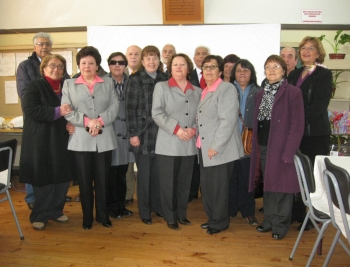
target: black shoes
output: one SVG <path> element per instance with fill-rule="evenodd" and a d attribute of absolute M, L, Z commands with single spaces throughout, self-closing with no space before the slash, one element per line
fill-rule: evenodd
<path fill-rule="evenodd" d="M 257 225 L 256 230 L 262 233 L 268 232 L 272 230 L 272 228 L 271 227 L 267 228 L 265 228 L 261 225 L 259 226 L 258 227 Z"/>
<path fill-rule="evenodd" d="M 204 229 L 208 229 L 209 228 L 209 224 L 207 223 L 203 223 L 202 225 L 201 223 L 201 228 Z"/>
<path fill-rule="evenodd" d="M 92 224 L 82 224 L 82 228 L 85 230 L 90 230 L 92 228 Z"/>
<path fill-rule="evenodd" d="M 164 216 L 162 214 L 155 212 L 156 216 L 159 217 L 163 218 Z"/>
<path fill-rule="evenodd" d="M 283 238 L 284 236 L 280 234 L 273 234 L 272 232 L 272 238 L 278 240 L 284 239 Z"/>
<path fill-rule="evenodd" d="M 179 230 L 179 227 L 177 222 L 167 222 L 167 226 L 171 229 L 175 230 Z"/>
<path fill-rule="evenodd" d="M 120 209 L 122 210 L 120 210 L 123 217 L 128 217 L 133 215 L 133 212 L 132 211 L 127 209 L 124 207 L 122 208 Z"/>
<path fill-rule="evenodd" d="M 34 206 L 34 202 L 30 203 L 27 204 L 29 209 L 32 210 L 33 210 Z"/>
<path fill-rule="evenodd" d="M 97 222 L 102 224 L 103 227 L 110 228 L 112 227 L 112 225 L 111 221 L 108 221 L 104 223 L 102 222 L 97 221 Z"/>
<path fill-rule="evenodd" d="M 211 235 L 216 234 L 221 232 L 221 230 L 213 228 L 208 228 L 206 232 Z"/>
<path fill-rule="evenodd" d="M 312 229 L 313 227 L 314 229 L 314 226 L 312 222 L 310 221 L 312 220 L 308 220 L 304 229 L 304 231 L 308 231 Z M 297 228 L 298 231 L 300 231 L 302 227 L 302 223 L 303 224 L 302 222 Z"/>
<path fill-rule="evenodd" d="M 152 220 L 150 219 L 142 219 L 142 221 L 143 223 L 148 225 L 152 224 Z"/>
<path fill-rule="evenodd" d="M 133 213 L 132 211 L 127 209 L 124 207 L 120 208 L 114 207 L 110 207 L 109 210 L 109 216 L 112 218 L 116 219 L 120 219 L 124 217 L 128 217 L 133 215 Z"/>
<path fill-rule="evenodd" d="M 186 218 L 181 220 L 180 218 L 178 221 L 180 224 L 186 225 L 190 225 L 192 223 Z"/>

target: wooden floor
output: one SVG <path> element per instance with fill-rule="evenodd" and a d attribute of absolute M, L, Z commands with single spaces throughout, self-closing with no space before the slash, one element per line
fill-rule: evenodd
<path fill-rule="evenodd" d="M 298 232 L 295 228 L 298 224 L 293 224 L 287 236 L 282 240 L 272 240 L 271 233 L 258 233 L 254 227 L 247 224 L 240 216 L 232 220 L 229 229 L 213 236 L 206 234 L 205 230 L 200 228 L 200 224 L 207 221 L 200 198 L 189 203 L 188 217 L 192 222 L 191 226 L 180 226 L 180 230 L 176 231 L 169 229 L 163 219 L 153 216 L 153 225 L 146 225 L 141 222 L 138 213 L 136 202 L 127 207 L 135 213 L 132 217 L 117 220 L 112 218 L 113 228 L 104 228 L 101 224 L 95 223 L 90 231 L 83 230 L 81 226 L 82 222 L 82 216 L 80 202 L 71 202 L 66 204 L 64 212 L 69 218 L 69 223 L 49 222 L 43 231 L 34 231 L 29 221 L 30 211 L 23 199 L 26 193 L 11 189 L 11 196 L 26 240 L 21 241 L 16 228 L 8 202 L 0 203 L 0 266 L 26 266 L 143 266 L 184 266 L 189 267 L 198 266 L 202 267 L 213 266 L 305 266 L 313 244 L 316 238 L 316 230 L 305 232 L 293 261 L 289 261 L 289 256 L 297 236 Z M 350 258 L 338 243 L 331 259 L 329 266 L 350 266 Z M 312 266 L 322 266 L 324 260 L 335 232 L 331 225 L 324 239 L 323 252 L 322 256 L 315 255 Z M 74 198 L 78 193 L 78 186 L 71 186 L 68 194 Z M 264 216 L 257 211 L 257 217 L 260 223 Z M 262 206 L 262 199 L 257 199 L 257 209 Z"/>

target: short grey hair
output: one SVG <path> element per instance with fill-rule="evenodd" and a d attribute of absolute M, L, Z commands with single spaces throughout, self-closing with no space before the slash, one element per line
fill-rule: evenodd
<path fill-rule="evenodd" d="M 200 48 L 205 48 L 208 52 L 209 55 L 211 55 L 211 53 L 210 48 L 206 47 L 207 46 L 199 45 L 201 46 L 197 46 L 195 49 L 194 54 L 195 54 L 197 49 Z"/>
<path fill-rule="evenodd" d="M 50 34 L 48 33 L 43 32 L 39 32 L 35 34 L 33 38 L 33 44 L 35 45 L 37 41 L 38 38 L 45 38 L 49 39 L 51 44 L 53 44 L 53 42 Z"/>

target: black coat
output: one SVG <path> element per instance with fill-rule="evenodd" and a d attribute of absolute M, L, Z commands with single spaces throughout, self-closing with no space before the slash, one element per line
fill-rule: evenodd
<path fill-rule="evenodd" d="M 167 81 L 168 77 L 165 73 L 157 71 L 157 75 L 155 79 L 148 75 L 145 70 L 141 70 L 130 76 L 129 77 L 126 94 L 126 117 L 128 136 L 133 137 L 138 136 L 140 140 L 140 146 L 136 147 L 130 145 L 129 151 L 134 153 L 141 154 L 155 153 L 155 145 L 158 131 L 158 127 L 152 118 L 152 104 L 154 88 L 157 82 L 163 81 Z"/>
<path fill-rule="evenodd" d="M 200 83 L 198 77 L 197 71 L 195 67 L 194 70 L 191 72 L 190 77 L 190 82 L 191 84 L 200 88 Z"/>
<path fill-rule="evenodd" d="M 61 100 L 52 89 L 50 85 L 46 80 L 42 78 L 28 83 L 22 101 L 22 105 L 25 117 L 22 139 L 21 155 L 20 160 L 20 182 L 27 183 L 37 186 L 43 186 L 71 181 L 71 153 L 67 150 L 69 134 L 66 129 L 66 121 L 64 117 L 54 120 L 55 107 L 61 106 Z"/>
<path fill-rule="evenodd" d="M 317 66 L 313 73 L 307 77 L 301 85 L 300 88 L 302 91 L 304 104 L 305 118 L 305 123 L 304 136 L 317 136 L 330 135 L 331 132 L 327 109 L 330 101 L 332 90 L 332 75 L 331 71 L 322 67 Z M 287 78 L 289 83 L 296 86 L 297 81 L 303 70 L 303 68 L 299 68 L 291 72 Z"/>

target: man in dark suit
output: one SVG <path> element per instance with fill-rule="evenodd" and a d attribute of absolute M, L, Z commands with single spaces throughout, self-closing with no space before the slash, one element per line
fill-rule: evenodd
<path fill-rule="evenodd" d="M 194 56 L 193 58 L 195 67 L 194 69 L 191 73 L 190 82 L 191 84 L 201 88 L 204 89 L 206 85 L 204 81 L 204 79 L 203 78 L 201 83 L 202 74 L 202 70 L 201 69 L 202 63 L 205 57 L 210 54 L 210 50 L 208 47 L 202 46 L 198 46 L 195 50 Z M 189 197 L 189 202 L 190 202 L 194 199 L 198 199 L 198 194 L 200 183 L 200 167 L 199 167 L 197 155 L 195 157 L 192 176 L 191 187 Z"/>
<path fill-rule="evenodd" d="M 191 78 L 190 82 L 194 85 L 200 87 L 201 87 L 203 90 L 205 86 L 203 87 L 204 84 L 202 84 L 202 88 L 200 85 L 200 81 L 202 77 L 202 73 L 201 66 L 203 61 L 206 56 L 210 54 L 210 49 L 204 46 L 198 46 L 195 50 L 194 57 L 193 59 L 195 64 L 195 68 L 194 69 L 191 73 Z"/>

